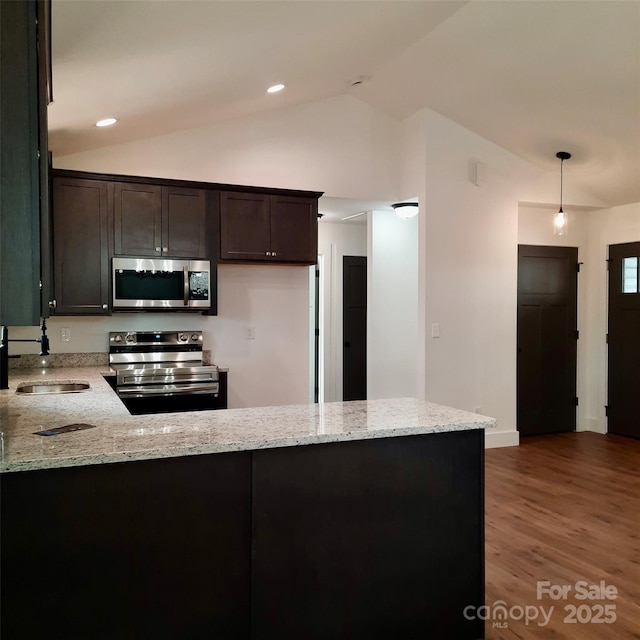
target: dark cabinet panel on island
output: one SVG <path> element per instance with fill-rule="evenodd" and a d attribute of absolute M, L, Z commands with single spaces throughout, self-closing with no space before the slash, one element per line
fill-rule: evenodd
<path fill-rule="evenodd" d="M 465 606 L 477 607 L 484 603 L 483 430 L 466 431 L 261 450 L 253 453 L 252 640 L 324 640 L 328 638 L 473 640 L 483 637 L 483 621 L 464 616 Z"/>
<path fill-rule="evenodd" d="M 83 640 L 144 639 L 287 640 L 336 640 L 367 639 L 474 640 L 484 637 L 484 622 L 477 616 L 465 616 L 466 607 L 476 611 L 484 602 L 484 430 L 470 430 L 207 454 L 6 473 L 0 483 L 2 588 L 0 631 L 3 640 Z"/>
<path fill-rule="evenodd" d="M 109 220 L 110 202 L 109 183 L 101 181 L 54 177 L 52 186 L 53 198 L 53 226 L 54 297 L 50 305 L 50 313 L 57 315 L 109 315 Z"/>
<path fill-rule="evenodd" d="M 114 255 L 130 256 L 200 258 L 205 259 L 207 255 L 207 194 L 204 190 L 179 187 L 115 182 L 114 187 Z"/>
<path fill-rule="evenodd" d="M 222 192 L 220 199 L 220 237 L 221 247 L 220 256 L 222 260 L 279 263 L 315 264 L 317 257 L 317 197 L 290 195 L 231 192 Z"/>
<path fill-rule="evenodd" d="M 139 640 L 143 639 L 168 640 L 185 639 L 250 640 L 251 483 L 251 453 L 238 452 L 36 471 L 3 475 L 1 489 L 2 553 L 0 634 L 3 640 Z"/>

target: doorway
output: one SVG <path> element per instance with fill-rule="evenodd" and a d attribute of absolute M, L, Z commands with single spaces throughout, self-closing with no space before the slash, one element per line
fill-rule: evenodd
<path fill-rule="evenodd" d="M 607 423 L 609 433 L 636 438 L 640 438 L 640 422 L 636 403 L 637 399 L 637 383 L 640 361 L 640 242 L 635 242 L 609 246 L 608 360 L 608 378 Z"/>
<path fill-rule="evenodd" d="M 577 386 L 577 290 L 578 248 L 518 245 L 517 342 L 517 428 L 521 436 L 576 431 Z"/>
<path fill-rule="evenodd" d="M 367 395 L 367 378 L 366 374 L 367 362 L 367 258 L 360 256 L 343 256 L 343 401 L 360 400 L 365 400 Z"/>

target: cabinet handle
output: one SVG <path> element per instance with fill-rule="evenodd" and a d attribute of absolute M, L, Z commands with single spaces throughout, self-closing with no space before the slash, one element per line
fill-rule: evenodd
<path fill-rule="evenodd" d="M 155 247 L 156 254 L 157 253 L 161 253 L 161 247 Z"/>
<path fill-rule="evenodd" d="M 272 252 L 272 256 L 275 257 L 277 256 L 277 253 L 276 252 Z"/>
<path fill-rule="evenodd" d="M 108 310 L 108 305 L 106 304 L 102 304 L 102 309 L 106 310 L 107 308 Z"/>
<path fill-rule="evenodd" d="M 266 256 L 271 256 L 271 252 L 267 251 L 266 254 Z"/>
<path fill-rule="evenodd" d="M 49 302 L 49 308 L 54 309 L 56 309 L 57 303 L 55 299 L 54 299 L 50 301 Z"/>
<path fill-rule="evenodd" d="M 163 247 L 162 250 L 164 253 L 168 252 L 168 247 Z"/>

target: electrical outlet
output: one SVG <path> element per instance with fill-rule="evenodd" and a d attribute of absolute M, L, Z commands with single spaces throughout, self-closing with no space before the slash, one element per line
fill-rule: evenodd
<path fill-rule="evenodd" d="M 439 338 L 440 336 L 440 324 L 438 323 L 432 323 L 431 328 L 431 337 L 434 338 Z"/>
<path fill-rule="evenodd" d="M 247 329 L 247 339 L 250 340 L 254 340 L 255 338 L 255 328 L 253 325 L 249 325 Z"/>
<path fill-rule="evenodd" d="M 61 328 L 60 338 L 62 342 L 70 342 L 71 338 L 71 333 L 70 328 Z"/>

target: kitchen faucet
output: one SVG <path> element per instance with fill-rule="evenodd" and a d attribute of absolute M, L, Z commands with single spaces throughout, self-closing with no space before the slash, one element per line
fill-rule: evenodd
<path fill-rule="evenodd" d="M 0 390 L 9 388 L 8 381 L 8 374 L 9 342 L 38 342 L 41 346 L 39 356 L 45 356 L 49 355 L 49 340 L 46 334 L 46 323 L 43 317 L 41 328 L 42 333 L 40 337 L 35 339 L 8 339 L 8 326 L 2 325 L 0 332 Z"/>

